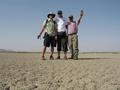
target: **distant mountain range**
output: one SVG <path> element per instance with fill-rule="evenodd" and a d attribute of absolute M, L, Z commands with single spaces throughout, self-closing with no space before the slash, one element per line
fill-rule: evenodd
<path fill-rule="evenodd" d="M 0 52 L 16 52 L 12 50 L 0 49 Z"/>

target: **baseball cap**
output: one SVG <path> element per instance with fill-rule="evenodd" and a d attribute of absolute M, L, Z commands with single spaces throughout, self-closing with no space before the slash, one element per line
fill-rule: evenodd
<path fill-rule="evenodd" d="M 59 9 L 58 14 L 62 14 L 62 11 L 60 10 Z"/>

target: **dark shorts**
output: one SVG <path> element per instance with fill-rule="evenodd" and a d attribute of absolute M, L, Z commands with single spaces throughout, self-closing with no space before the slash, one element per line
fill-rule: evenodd
<path fill-rule="evenodd" d="M 68 47 L 67 49 L 68 43 L 68 38 L 66 34 L 66 32 L 58 32 L 57 41 L 57 51 L 64 51 L 64 52 L 68 51 Z"/>
<path fill-rule="evenodd" d="M 55 36 L 49 36 L 47 33 L 44 37 L 44 46 L 48 47 L 52 46 L 50 47 L 56 47 L 56 43 Z"/>

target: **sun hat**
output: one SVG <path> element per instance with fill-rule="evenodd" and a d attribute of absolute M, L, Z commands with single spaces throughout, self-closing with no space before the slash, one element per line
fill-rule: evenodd
<path fill-rule="evenodd" d="M 50 15 L 52 15 L 54 19 L 55 15 L 53 12 L 49 12 L 51 13 L 48 13 L 47 17 L 49 18 Z"/>

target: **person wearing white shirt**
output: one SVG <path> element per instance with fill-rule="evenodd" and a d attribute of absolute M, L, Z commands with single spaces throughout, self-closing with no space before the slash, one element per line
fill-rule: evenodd
<path fill-rule="evenodd" d="M 64 51 L 64 59 L 67 59 L 67 53 L 68 49 L 67 46 L 68 42 L 67 35 L 67 21 L 63 16 L 63 14 L 61 10 L 59 10 L 57 14 L 58 14 L 58 16 L 55 20 L 57 24 L 57 30 L 58 28 L 57 33 L 58 31 L 57 36 L 57 47 L 58 55 L 57 59 L 60 59 L 60 51 Z"/>

